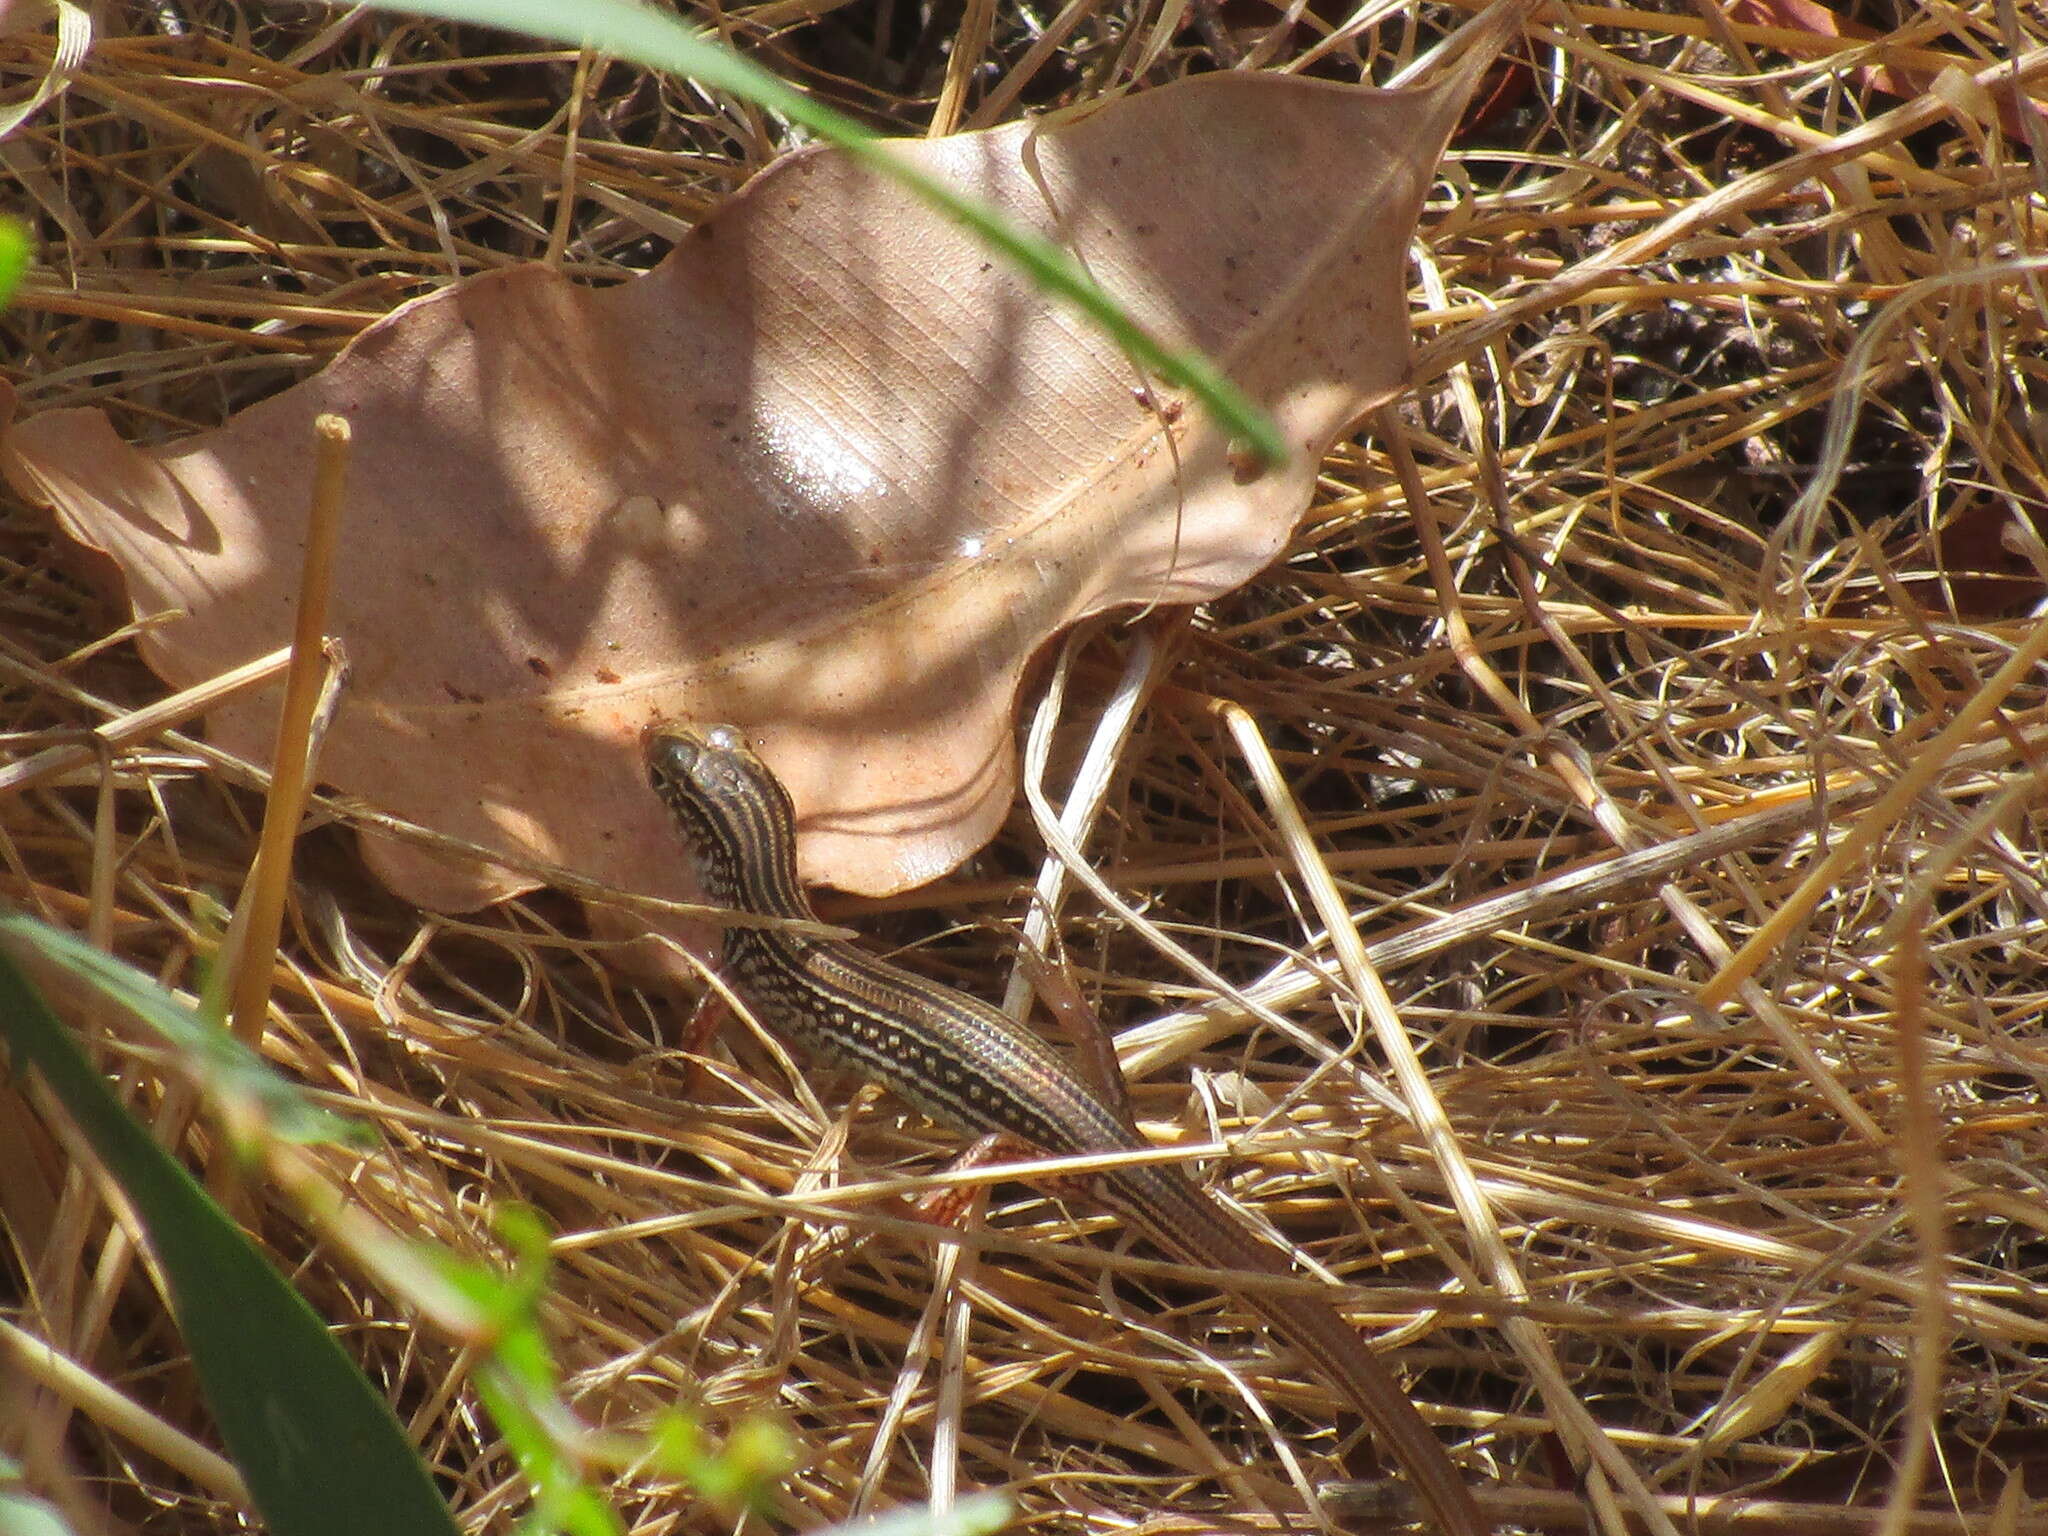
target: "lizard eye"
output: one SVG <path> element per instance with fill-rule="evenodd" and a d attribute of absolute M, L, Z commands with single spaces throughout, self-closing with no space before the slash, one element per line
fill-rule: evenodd
<path fill-rule="evenodd" d="M 650 774 L 658 786 L 662 778 L 684 778 L 690 773 L 699 755 L 696 745 L 685 737 L 664 734 L 654 737 L 649 755 Z"/>

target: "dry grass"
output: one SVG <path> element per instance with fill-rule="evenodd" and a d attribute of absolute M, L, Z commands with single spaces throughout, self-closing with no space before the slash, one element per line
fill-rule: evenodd
<path fill-rule="evenodd" d="M 1141 1119 L 1161 1138 L 1229 1142 L 1222 1187 L 1346 1282 L 1503 1518 L 1555 1525 L 1586 1497 L 1570 1467 L 1601 1465 L 1596 1496 L 1713 1528 L 1876 1530 L 1888 1498 L 1930 1531 L 2039 1475 L 2048 1349 L 2042 768 L 2048 696 L 2038 664 L 1995 694 L 2048 585 L 2048 356 L 2042 344 L 2048 121 L 1967 83 L 1966 72 L 2016 58 L 2038 103 L 2048 28 L 2029 7 L 1871 3 L 1862 45 L 1690 8 L 1548 12 L 1498 113 L 1463 138 L 1431 223 L 1416 320 L 1423 382 L 1394 429 L 1335 455 L 1291 553 L 1195 620 L 1146 620 L 1163 658 L 1090 853 L 1120 898 L 1239 989 L 1221 997 L 1124 915 L 1077 897 L 1060 925 L 1073 970 L 1123 1040 Z M 366 886 L 337 831 L 303 839 L 267 1054 L 381 1134 L 374 1157 L 322 1156 L 365 1213 L 471 1253 L 493 1253 L 489 1210 L 526 1200 L 562 1234 L 549 1321 L 579 1413 L 615 1427 L 689 1401 L 713 1422 L 774 1406 L 806 1448 L 781 1504 L 795 1526 L 960 1485 L 1010 1483 L 1049 1529 L 1190 1531 L 1288 1499 L 1269 1438 L 1189 1345 L 1252 1371 L 1286 1441 L 1327 1452 L 1328 1393 L 1206 1289 L 1130 1265 L 1092 1215 L 1015 1184 L 994 1191 L 990 1245 L 942 1250 L 887 1223 L 875 1182 L 935 1165 L 948 1138 L 738 1038 L 687 1103 L 671 1005 L 611 980 L 557 897 L 466 920 L 425 917 Z M 303 375 L 397 301 L 485 267 L 545 258 L 590 281 L 625 277 L 781 147 L 776 124 L 690 89 L 482 34 L 302 6 L 121 6 L 63 97 L 0 145 L 8 199 L 38 221 L 46 263 L 0 328 L 25 411 L 93 402 L 149 440 L 201 427 Z M 1445 18 L 1402 3 L 1347 41 L 1231 3 L 1163 36 L 1153 8 L 1078 4 L 1065 39 L 1035 53 L 1012 8 L 941 13 L 773 0 L 725 19 L 783 73 L 906 132 L 993 99 L 996 116 L 1204 66 L 1212 50 L 1383 78 Z M 220 767 L 163 736 L 0 803 L 0 892 L 184 986 L 211 944 L 194 902 L 233 897 L 251 857 L 256 797 Z M 17 1091 L 0 1083 L 0 1176 L 16 1322 L 92 1366 L 172 1427 L 209 1434 L 144 1268 Z M 248 1218 L 396 1403 L 473 1529 L 509 1527 L 522 1485 L 465 1382 L 465 1357 L 259 1192 Z M 109 609 L 56 575 L 44 521 L 12 502 L 0 522 L 0 753 L 18 758 L 156 697 Z M 863 926 L 936 941 L 917 963 L 988 988 L 1044 845 L 1024 812 L 972 869 Z M 56 1458 L 114 1528 L 209 1529 L 228 1510 L 124 1435 L 77 1415 Z M 1428 1071 L 1405 1120 L 1368 1091 L 1383 1070 L 1356 955 L 1323 942 L 1318 894 L 1352 913 Z M 1112 628 L 1086 642 L 1053 719 L 1056 762 L 1072 762 L 1136 639 Z M 198 1161 L 209 1137 L 116 1021 L 98 1021 L 130 1102 Z M 634 1531 L 715 1529 L 725 1522 L 651 1477 L 616 1490 Z M 1308 840 L 1285 836 L 1249 771 L 1263 741 L 1307 817 Z M 0 39 L 10 72 L 45 68 L 51 36 Z M 1257 724 L 1234 737 L 1211 701 L 1241 703 Z"/>

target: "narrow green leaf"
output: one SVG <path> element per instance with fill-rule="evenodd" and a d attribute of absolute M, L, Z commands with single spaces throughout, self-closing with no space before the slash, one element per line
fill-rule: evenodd
<path fill-rule="evenodd" d="M 1234 436 L 1240 437 L 1271 466 L 1284 462 L 1289 453 L 1278 427 L 1198 351 L 1172 351 L 1134 320 L 1057 245 L 1019 230 L 986 206 L 953 190 L 949 185 L 901 161 L 851 119 L 801 93 L 728 48 L 704 40 L 675 17 L 627 0 L 380 0 L 369 0 L 372 6 L 520 32 L 602 52 L 697 81 L 754 102 L 808 128 L 898 181 L 947 217 L 969 229 L 1028 273 L 1042 288 L 1066 299 L 1110 335 L 1134 362 L 1166 382 L 1192 391 Z"/>
<path fill-rule="evenodd" d="M 0 916 L 0 942 L 11 940 L 31 947 L 149 1025 L 175 1049 L 210 1095 L 260 1114 L 268 1133 L 297 1144 L 337 1143 L 369 1145 L 368 1128 L 312 1105 L 303 1093 L 218 1024 L 202 1018 L 150 978 L 72 934 L 21 916 Z"/>
<path fill-rule="evenodd" d="M 27 229 L 13 218 L 0 216 L 0 311 L 6 308 L 28 267 L 30 250 L 30 238 Z"/>
<path fill-rule="evenodd" d="M 454 1536 L 457 1527 L 392 1412 L 303 1299 L 272 1269 L 203 1189 L 123 1109 L 13 958 L 24 938 L 54 959 L 51 929 L 19 917 L 0 922 L 0 1030 L 18 1067 L 35 1067 L 133 1203 L 169 1284 L 173 1313 L 192 1353 L 207 1403 L 266 1523 L 277 1536 Z"/>

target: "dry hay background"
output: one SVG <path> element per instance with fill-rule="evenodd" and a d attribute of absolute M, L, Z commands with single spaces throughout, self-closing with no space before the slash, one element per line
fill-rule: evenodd
<path fill-rule="evenodd" d="M 1361 1322 L 1391 1325 L 1416 1396 L 1506 1516 L 1554 1520 L 1591 1424 L 1665 1501 L 1718 1493 L 1714 1528 L 1873 1530 L 1909 1445 L 1938 1429 L 1919 1507 L 1983 1509 L 2040 1461 L 2044 1265 L 2042 675 L 2036 667 L 1945 761 L 1925 748 L 2026 638 L 2043 594 L 2048 395 L 2042 340 L 2043 125 L 1954 76 L 1903 103 L 1852 67 L 2022 60 L 2037 95 L 2048 23 L 2015 7 L 1844 6 L 1871 48 L 1724 21 L 1705 5 L 1548 15 L 1439 184 L 1415 305 L 1425 373 L 1398 435 L 1416 463 L 1405 495 L 1381 439 L 1336 453 L 1290 555 L 1191 623 L 1149 619 L 1170 661 L 1128 750 L 1094 859 L 1122 895 L 1239 985 L 1259 981 L 1324 1058 L 1216 1001 L 1123 921 L 1076 902 L 1062 928 L 1073 971 L 1134 1058 L 1137 1110 L 1156 1136 L 1228 1137 L 1227 1192 L 1360 1290 Z M 558 897 L 442 921 L 368 887 L 333 816 L 304 839 L 269 1056 L 382 1136 L 375 1155 L 320 1154 L 360 1207 L 401 1231 L 490 1255 L 493 1207 L 530 1201 L 561 1234 L 549 1324 L 579 1413 L 615 1427 L 689 1401 L 714 1425 L 777 1405 L 806 1448 L 780 1509 L 795 1524 L 928 1496 L 934 1479 L 1011 1484 L 1058 1529 L 1200 1529 L 1203 1509 L 1257 1509 L 1218 1469 L 1249 1459 L 1270 1490 L 1275 1457 L 1238 1401 L 1152 1328 L 1258 1369 L 1269 1357 L 1234 1305 L 1157 1276 L 1100 1285 L 1112 1232 L 1023 1185 L 996 1189 L 989 1225 L 1040 1246 L 959 1255 L 951 1284 L 973 1301 L 969 1359 L 933 1363 L 889 1411 L 913 1332 L 936 1320 L 933 1245 L 777 1207 L 941 1160 L 950 1139 L 734 1037 L 688 1103 L 672 1004 L 612 981 Z M 202 427 L 306 374 L 392 304 L 474 270 L 544 258 L 591 282 L 625 277 L 787 143 L 780 124 L 679 83 L 474 31 L 305 6 L 112 6 L 66 94 L 0 145 L 7 200 L 36 223 L 45 263 L 0 326 L 25 411 L 95 402 L 145 440 Z M 1455 15 L 1399 4 L 1347 39 L 1241 1 L 1166 11 L 1107 3 L 1034 10 L 768 1 L 715 19 L 777 70 L 886 126 L 1052 105 L 1237 59 L 1383 78 Z M 0 803 L 4 895 L 189 988 L 212 931 L 198 912 L 238 889 L 259 804 L 247 776 L 165 738 Z M 203 1440 L 189 1372 L 97 1182 L 76 1182 L 15 1085 L 0 1084 L 10 1315 Z M 259 1191 L 249 1221 L 391 1397 L 475 1529 L 507 1526 L 523 1486 L 465 1382 L 465 1360 Z M 0 522 L 0 754 L 19 757 L 157 696 L 106 607 L 60 576 L 42 517 L 10 501 Z M 1424 1136 L 1361 1086 L 1382 1067 L 1307 897 L 1319 856 L 1378 954 L 1485 1210 L 1464 1229 Z M 1021 809 L 1002 841 L 936 892 L 832 910 L 890 941 L 929 940 L 915 964 L 990 990 L 1043 846 Z M 230 1516 L 214 1490 L 82 1416 L 52 1460 L 41 1398 L 7 1433 L 115 1528 L 207 1529 Z M 1728 1009 L 1697 1006 L 1715 968 L 1846 838 L 1844 866 Z M 200 1160 L 209 1134 L 124 1025 L 106 1019 L 105 1060 L 137 1111 Z M 1278 834 L 1209 700 L 1251 709 L 1310 818 L 1313 855 Z M 1058 737 L 1070 762 L 1132 641 L 1109 627 L 1084 646 Z M 616 1489 L 633 1530 L 711 1530 L 727 1523 L 651 1475 Z M 1304 1450 L 1327 1449 L 1328 1394 L 1293 1362 L 1262 1388 Z M 49 67 L 52 33 L 16 30 L 0 51 L 14 86 Z M 1854 346 L 1869 337 L 1867 399 L 1844 395 Z M 1826 412 L 1841 400 L 1849 436 L 1829 458 Z"/>

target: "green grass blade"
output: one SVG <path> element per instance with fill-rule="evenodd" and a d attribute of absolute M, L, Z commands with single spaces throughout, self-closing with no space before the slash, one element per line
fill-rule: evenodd
<path fill-rule="evenodd" d="M 1287 459 L 1287 446 L 1272 418 L 1257 408 L 1202 353 L 1170 350 L 1137 323 L 1058 246 L 1017 229 L 990 209 L 898 158 L 851 119 L 798 91 L 728 48 L 703 39 L 676 18 L 627 0 L 372 0 L 376 8 L 436 16 L 586 47 L 684 77 L 754 102 L 805 126 L 906 186 L 938 211 L 978 235 L 1030 275 L 1042 288 L 1069 301 L 1109 334 L 1135 363 L 1171 385 L 1183 386 L 1199 398 L 1230 433 L 1242 439 L 1271 466 Z"/>
<path fill-rule="evenodd" d="M 0 1036 L 10 1045 L 16 1067 L 34 1066 L 133 1203 L 168 1282 L 174 1316 L 190 1348 L 209 1408 L 265 1522 L 276 1536 L 453 1536 L 458 1528 L 390 1409 L 303 1299 L 267 1263 L 198 1183 L 125 1112 L 15 961 L 12 945 L 26 942 L 60 964 L 72 957 L 43 941 L 56 932 L 24 918 L 1 919 Z"/>
<path fill-rule="evenodd" d="M 0 216 L 0 311 L 6 308 L 26 271 L 29 263 L 30 241 L 27 230 L 16 219 Z"/>
<path fill-rule="evenodd" d="M 17 916 L 0 917 L 0 941 L 11 939 L 30 947 L 133 1014 L 163 1037 L 180 1055 L 211 1096 L 259 1115 L 267 1133 L 296 1144 L 339 1143 L 365 1146 L 371 1143 L 366 1127 L 320 1109 L 224 1029 L 200 1017 L 152 979 L 71 933 Z"/>

